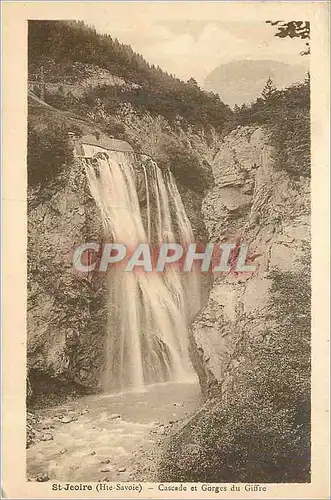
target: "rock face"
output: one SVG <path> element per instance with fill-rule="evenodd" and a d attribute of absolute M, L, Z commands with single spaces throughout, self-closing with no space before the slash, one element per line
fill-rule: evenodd
<path fill-rule="evenodd" d="M 206 305 L 194 322 L 192 332 L 198 347 L 203 356 L 207 368 L 203 384 L 206 388 L 217 381 L 225 389 L 240 363 L 240 349 L 244 334 L 257 339 L 261 343 L 268 324 L 268 310 L 267 306 L 272 280 L 272 272 L 276 270 L 281 271 L 300 270 L 300 260 L 310 240 L 310 184 L 308 179 L 293 180 L 284 172 L 277 171 L 277 167 L 272 160 L 272 151 L 268 144 L 266 133 L 262 128 L 242 127 L 230 133 L 225 139 L 213 162 L 213 172 L 215 185 L 208 193 L 203 202 L 203 216 L 211 242 L 244 243 L 249 245 L 250 263 L 256 266 L 254 273 L 237 273 L 233 271 L 216 277 Z"/>
<path fill-rule="evenodd" d="M 102 326 L 106 317 L 103 280 L 97 277 L 92 278 L 80 276 L 73 271 L 72 257 L 75 246 L 89 239 L 93 242 L 101 230 L 101 223 L 97 210 L 88 193 L 85 175 L 80 164 L 76 163 L 57 179 L 56 186 L 45 187 L 42 192 L 29 191 L 28 235 L 28 364 L 30 395 L 45 391 L 55 392 L 62 388 L 87 388 L 96 390 L 98 386 L 98 374 L 102 365 L 103 353 L 103 331 Z"/>
<path fill-rule="evenodd" d="M 128 83 L 121 78 L 113 75 L 105 69 L 98 67 L 97 65 L 77 62 L 73 62 L 65 64 L 60 64 L 49 59 L 44 66 L 44 77 L 47 91 L 52 94 L 61 94 L 70 93 L 76 97 L 82 96 L 86 90 L 102 85 L 113 86 L 118 86 L 127 89 L 140 87 L 133 83 Z M 34 91 L 39 91 L 38 78 L 40 69 L 38 65 L 30 64 L 29 69 L 29 90 Z M 53 75 L 57 75 L 55 79 Z"/>
<path fill-rule="evenodd" d="M 260 128 L 246 127 L 235 130 L 226 137 L 213 163 L 215 185 L 208 193 L 203 202 L 204 220 L 212 242 L 249 243 L 249 261 L 257 267 L 254 272 L 238 273 L 231 267 L 229 272 L 215 276 L 207 303 L 192 323 L 192 334 L 202 359 L 199 377 L 205 399 L 203 406 L 170 437 L 165 447 L 158 471 L 158 481 L 177 481 L 241 483 L 310 482 L 310 282 L 309 259 L 310 228 L 309 224 L 310 202 L 310 186 L 307 178 L 292 179 L 273 162 L 266 133 Z"/>

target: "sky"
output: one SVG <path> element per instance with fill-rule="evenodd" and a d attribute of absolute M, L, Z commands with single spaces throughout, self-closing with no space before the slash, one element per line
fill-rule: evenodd
<path fill-rule="evenodd" d="M 143 55 L 147 61 L 156 65 L 182 79 L 187 80 L 193 76 L 202 87 L 206 77 L 216 67 L 234 60 L 248 59 L 253 60 L 269 59 L 294 64 L 308 65 L 308 58 L 299 54 L 304 48 L 304 41 L 299 39 L 279 38 L 274 36 L 275 28 L 262 21 L 228 22 L 218 21 L 185 21 L 181 20 L 161 21 L 153 20 L 118 18 L 114 19 L 109 16 L 102 18 L 98 15 L 83 20 L 88 24 L 93 25 L 100 32 L 109 34 L 123 43 L 130 44 L 135 51 Z"/>

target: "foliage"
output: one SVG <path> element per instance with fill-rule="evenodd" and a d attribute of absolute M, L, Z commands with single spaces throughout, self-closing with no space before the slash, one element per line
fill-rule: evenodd
<path fill-rule="evenodd" d="M 73 161 L 73 151 L 68 140 L 68 131 L 80 133 L 78 130 L 73 130 L 73 127 L 63 123 L 48 123 L 43 128 L 39 128 L 29 123 L 28 128 L 27 158 L 28 174 L 28 181 L 29 187 L 40 185 L 44 186 L 56 178 L 63 170 L 67 166 Z"/>
<path fill-rule="evenodd" d="M 288 22 L 282 21 L 267 21 L 272 26 L 277 26 L 277 31 L 275 36 L 282 38 L 288 37 L 293 38 L 310 39 L 310 23 L 307 21 L 292 21 Z M 306 42 L 306 50 L 302 51 L 300 55 L 306 55 L 310 54 L 309 42 Z"/>
<path fill-rule="evenodd" d="M 185 118 L 188 123 L 200 126 L 208 123 L 221 131 L 225 123 L 232 114 L 231 109 L 222 102 L 217 94 L 201 90 L 192 78 L 186 83 L 154 66 L 147 63 L 140 54 L 135 53 L 129 45 L 119 43 L 117 39 L 112 39 L 108 34 L 98 34 L 94 28 L 86 26 L 83 22 L 69 21 L 29 21 L 28 36 L 29 63 L 30 69 L 40 67 L 44 61 L 52 60 L 65 63 L 74 62 L 92 63 L 111 72 L 111 74 L 125 79 L 129 82 L 134 82 L 136 86 L 115 89 L 116 96 L 111 86 L 106 86 L 98 91 L 92 90 L 87 93 L 86 99 L 94 99 L 101 96 L 109 107 L 120 100 L 132 102 L 135 106 L 144 108 L 153 113 L 161 115 L 172 121 L 179 115 Z M 49 75 L 55 79 L 57 75 Z"/>
<path fill-rule="evenodd" d="M 237 355 L 242 360 L 233 379 L 233 384 L 227 388 L 221 400 L 215 398 L 207 403 L 202 410 L 178 435 L 171 439 L 167 454 L 160 467 L 160 480 L 206 482 L 309 482 L 310 476 L 310 277 L 309 266 L 304 265 L 302 273 L 288 272 L 274 272 L 269 320 L 262 338 L 252 339 L 248 334 Z"/>
<path fill-rule="evenodd" d="M 308 77 L 304 83 L 296 84 L 284 90 L 273 90 L 270 92 L 264 92 L 263 98 L 258 98 L 255 102 L 250 105 L 244 105 L 235 108 L 235 121 L 237 125 L 248 125 L 253 124 L 262 125 L 266 125 L 270 133 L 270 142 L 275 150 L 274 158 L 278 169 L 284 170 L 295 177 L 303 176 L 310 177 L 310 83 Z"/>
<path fill-rule="evenodd" d="M 66 93 L 62 92 L 61 85 L 56 92 L 50 92 L 46 89 L 44 93 L 44 100 L 51 106 L 57 109 L 61 110 L 74 109 L 77 103 L 77 99 L 70 92 Z M 35 94 L 38 95 L 38 92 Z"/>
<path fill-rule="evenodd" d="M 210 187 L 211 177 L 210 166 L 205 162 L 201 162 L 195 152 L 187 145 L 177 139 L 165 136 L 161 140 L 161 146 L 162 156 L 156 156 L 155 158 L 157 161 L 160 168 L 169 168 L 177 181 L 181 184 L 189 187 L 195 191 L 203 193 L 206 188 Z"/>
<path fill-rule="evenodd" d="M 110 137 L 125 138 L 125 126 L 120 122 L 110 118 L 108 121 L 107 126 L 104 131 Z"/>
<path fill-rule="evenodd" d="M 276 94 L 277 90 L 275 85 L 271 78 L 269 77 L 262 91 L 262 96 L 264 100 L 267 100 L 271 98 Z"/>

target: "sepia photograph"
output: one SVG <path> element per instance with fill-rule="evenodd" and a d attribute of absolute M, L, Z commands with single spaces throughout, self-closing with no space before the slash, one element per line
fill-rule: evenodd
<path fill-rule="evenodd" d="M 181 14 L 167 17 L 146 6 L 140 11 L 121 1 L 114 10 L 110 2 L 87 2 L 81 10 L 72 6 L 71 13 L 27 16 L 22 34 L 27 51 L 20 54 L 26 71 L 25 89 L 26 117 L 21 124 L 25 138 L 25 199 L 20 201 L 26 208 L 24 307 L 25 329 L 22 412 L 25 441 L 25 484 L 45 486 L 54 499 L 70 495 L 140 497 L 225 498 L 272 497 L 269 487 L 285 484 L 310 487 L 312 480 L 312 335 L 312 228 L 311 223 L 313 172 L 312 134 L 317 121 L 311 118 L 312 102 L 314 32 L 310 18 L 271 12 L 270 16 L 222 16 L 229 10 L 223 1 L 213 4 L 219 16 L 191 15 L 192 2 L 176 2 Z M 320 327 L 320 341 L 327 333 Z"/>

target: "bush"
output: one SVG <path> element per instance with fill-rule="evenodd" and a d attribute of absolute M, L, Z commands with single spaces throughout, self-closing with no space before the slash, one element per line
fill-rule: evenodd
<path fill-rule="evenodd" d="M 28 127 L 27 162 L 28 178 L 28 186 L 42 185 L 46 185 L 56 178 L 63 170 L 67 166 L 71 164 L 73 160 L 73 150 L 69 142 L 68 132 L 74 129 L 63 123 L 59 124 L 50 123 L 42 128 L 33 127 L 30 123 Z"/>
<path fill-rule="evenodd" d="M 211 167 L 205 161 L 201 162 L 195 152 L 179 140 L 165 136 L 161 143 L 161 147 L 162 155 L 156 159 L 160 168 L 169 168 L 178 182 L 184 186 L 186 186 L 197 192 L 202 192 L 213 184 L 212 178 Z"/>
<path fill-rule="evenodd" d="M 113 119 L 107 119 L 107 124 L 104 128 L 104 132 L 109 136 L 122 139 L 123 138 L 125 138 L 125 134 L 126 130 L 124 124 L 120 122 Z"/>
<path fill-rule="evenodd" d="M 295 177 L 303 176 L 309 178 L 311 169 L 310 160 L 311 156 L 310 143 L 310 118 L 309 111 L 304 111 L 299 109 L 289 108 L 285 111 L 276 115 L 273 122 L 270 126 L 271 133 L 270 142 L 275 148 L 276 153 L 275 158 L 278 169 L 284 170 Z"/>
<path fill-rule="evenodd" d="M 237 355 L 243 359 L 233 380 L 233 385 L 227 388 L 225 397 L 208 401 L 199 414 L 170 441 L 169 447 L 160 467 L 160 481 L 228 482 L 309 482 L 310 478 L 310 274 L 305 268 L 302 274 L 291 272 L 273 274 L 273 283 L 270 314 L 274 328 L 265 331 L 264 341 L 247 340 Z"/>

